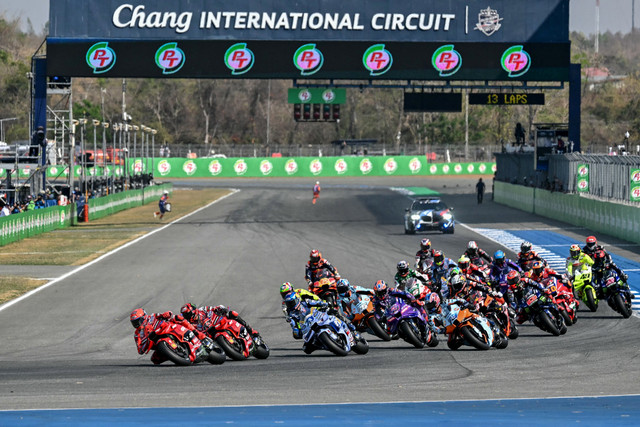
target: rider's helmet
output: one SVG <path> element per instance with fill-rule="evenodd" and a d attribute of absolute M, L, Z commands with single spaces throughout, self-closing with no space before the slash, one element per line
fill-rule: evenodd
<path fill-rule="evenodd" d="M 280 287 L 280 294 L 283 300 L 284 300 L 286 296 L 290 293 L 294 291 L 294 289 L 291 283 L 289 282 L 284 282 Z"/>
<path fill-rule="evenodd" d="M 310 265 L 314 267 L 318 266 L 321 259 L 322 259 L 322 254 L 317 250 L 315 249 L 310 252 L 310 262 L 309 260 Z"/>
<path fill-rule="evenodd" d="M 496 265 L 501 266 L 504 264 L 505 260 L 505 253 L 501 250 L 499 250 L 494 253 L 494 260 L 496 264 Z"/>
<path fill-rule="evenodd" d="M 457 266 L 451 269 L 448 274 L 448 277 L 452 277 L 456 275 L 460 275 L 464 274 L 462 270 Z"/>
<path fill-rule="evenodd" d="M 442 252 L 442 251 L 437 250 L 435 251 L 434 252 L 434 264 L 437 266 L 442 266 L 444 262 L 444 256 Z"/>
<path fill-rule="evenodd" d="M 424 251 L 431 249 L 431 244 L 430 239 L 426 238 L 423 238 L 420 242 L 420 248 Z"/>
<path fill-rule="evenodd" d="M 148 316 L 147 315 L 144 309 L 140 308 L 136 308 L 138 309 L 133 310 L 130 315 L 130 321 L 133 327 L 137 329 L 139 327 L 145 322 Z"/>
<path fill-rule="evenodd" d="M 164 190 L 163 193 L 164 195 L 168 195 L 169 194 L 168 190 Z"/>
<path fill-rule="evenodd" d="M 454 292 L 456 293 L 460 291 L 466 284 L 466 279 L 463 274 L 460 274 L 453 276 L 450 281 L 450 285 Z"/>
<path fill-rule="evenodd" d="M 470 254 L 476 255 L 478 247 L 476 242 L 474 241 L 470 241 L 468 242 L 467 251 Z"/>
<path fill-rule="evenodd" d="M 570 257 L 577 260 L 580 254 L 581 250 L 581 248 L 576 244 L 572 244 L 570 248 Z"/>
<path fill-rule="evenodd" d="M 197 308 L 196 308 L 194 304 L 190 303 L 187 303 L 182 306 L 180 310 L 181 314 L 187 321 L 191 321 L 194 315 Z"/>
<path fill-rule="evenodd" d="M 458 266 L 461 268 L 459 269 L 465 270 L 468 268 L 469 268 L 470 263 L 470 259 L 466 256 L 464 255 L 460 257 L 458 261 Z"/>
<path fill-rule="evenodd" d="M 542 272 L 544 268 L 544 266 L 542 262 L 538 260 L 537 260 L 532 263 L 531 271 L 532 269 L 532 274 L 539 277 Z"/>
<path fill-rule="evenodd" d="M 440 298 L 438 294 L 434 292 L 431 292 L 425 299 L 425 306 L 427 310 L 433 310 L 439 306 L 440 304 Z"/>
<path fill-rule="evenodd" d="M 520 248 L 521 250 L 521 254 L 526 254 L 531 251 L 532 247 L 532 245 L 530 242 L 526 241 L 524 243 L 523 241 Z"/>
<path fill-rule="evenodd" d="M 507 283 L 512 289 L 516 287 L 518 284 L 521 278 L 519 272 L 515 270 L 511 270 L 507 275 Z"/>
<path fill-rule="evenodd" d="M 595 247 L 597 244 L 597 240 L 595 236 L 588 236 L 586 239 L 586 246 L 591 250 L 595 249 Z"/>
<path fill-rule="evenodd" d="M 294 292 L 290 292 L 285 298 L 285 304 L 287 308 L 287 309 L 291 310 L 296 308 L 300 305 L 301 301 L 301 298 Z"/>
<path fill-rule="evenodd" d="M 403 260 L 397 263 L 397 270 L 401 277 L 405 277 L 408 275 L 409 271 L 409 266 L 407 262 L 408 261 Z"/>
<path fill-rule="evenodd" d="M 389 292 L 389 289 L 386 284 L 383 280 L 378 280 L 374 286 L 374 292 L 377 298 L 382 299 L 386 298 Z"/>
<path fill-rule="evenodd" d="M 344 296 L 347 295 L 350 291 L 350 285 L 348 280 L 344 279 L 340 279 L 337 283 L 337 291 L 340 296 Z"/>

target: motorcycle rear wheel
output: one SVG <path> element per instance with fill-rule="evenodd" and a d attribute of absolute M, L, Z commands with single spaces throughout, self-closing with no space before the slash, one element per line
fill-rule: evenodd
<path fill-rule="evenodd" d="M 585 287 L 584 291 L 585 295 L 585 303 L 590 310 L 592 312 L 596 312 L 598 307 L 598 303 L 596 301 L 595 290 L 591 287 Z"/>
<path fill-rule="evenodd" d="M 401 321 L 399 328 L 399 333 L 402 338 L 406 341 L 411 344 L 415 347 L 420 349 L 425 347 L 425 343 L 420 340 L 416 335 L 410 325 L 405 321 Z"/>
<path fill-rule="evenodd" d="M 243 353 L 240 352 L 235 346 L 231 344 L 222 336 L 217 336 L 216 341 L 220 347 L 225 351 L 223 352 L 233 360 L 242 361 L 246 359 Z"/>
<path fill-rule="evenodd" d="M 165 341 L 161 341 L 157 347 L 157 351 L 164 356 L 169 360 L 175 364 L 181 366 L 187 366 L 192 365 L 192 361 L 188 358 L 188 354 L 189 353 L 185 354 L 186 358 L 182 356 L 169 347 L 169 346 Z"/>
<path fill-rule="evenodd" d="M 556 336 L 562 335 L 560 331 L 557 327 L 555 323 L 549 316 L 546 312 L 542 311 L 538 316 L 540 324 L 541 329 Z"/>
<path fill-rule="evenodd" d="M 318 340 L 323 344 L 326 349 L 335 354 L 342 357 L 347 356 L 348 351 L 345 349 L 332 339 L 330 335 L 326 332 L 322 332 L 318 337 Z"/>
<path fill-rule="evenodd" d="M 480 350 L 490 350 L 490 345 L 476 336 L 476 332 L 469 327 L 465 325 L 460 328 L 460 332 L 466 341 L 472 346 Z"/>
<path fill-rule="evenodd" d="M 614 299 L 614 305 L 616 309 L 624 318 L 628 318 L 632 315 L 632 311 L 631 307 L 626 304 L 625 299 L 622 294 L 618 293 L 613 297 Z"/>
<path fill-rule="evenodd" d="M 384 341 L 390 341 L 391 337 L 380 324 L 374 316 L 370 316 L 367 320 L 367 324 L 372 331 L 378 337 Z"/>

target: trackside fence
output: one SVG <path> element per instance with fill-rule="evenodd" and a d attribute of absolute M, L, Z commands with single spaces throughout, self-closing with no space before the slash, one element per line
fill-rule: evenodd
<path fill-rule="evenodd" d="M 75 204 L 64 206 L 56 206 L 0 217 L 0 246 L 1 246 L 43 233 L 68 227 L 75 224 L 74 216 L 78 210 Z M 120 211 L 158 201 L 164 190 L 172 192 L 172 183 L 165 184 L 148 187 L 142 190 L 131 190 L 102 197 L 88 200 L 89 212 L 89 220 L 95 220 Z"/>
<path fill-rule="evenodd" d="M 554 192 L 538 188 L 516 185 L 495 180 L 494 187 L 494 201 L 512 207 L 528 212 L 580 226 L 625 240 L 640 243 L 640 210 L 638 206 L 606 202 L 585 197 L 579 194 L 570 194 Z"/>

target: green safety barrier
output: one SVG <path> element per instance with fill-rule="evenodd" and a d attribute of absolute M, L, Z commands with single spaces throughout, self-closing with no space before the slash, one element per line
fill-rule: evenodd
<path fill-rule="evenodd" d="M 0 246 L 24 239 L 35 235 L 62 228 L 67 227 L 71 224 L 71 219 L 74 211 L 72 205 L 67 206 L 54 206 L 42 209 L 38 209 L 8 216 L 0 217 Z"/>
<path fill-rule="evenodd" d="M 68 227 L 72 225 L 72 217 L 77 214 L 76 204 L 65 206 L 56 206 L 0 217 L 0 246 L 8 244 L 29 237 L 57 229 Z M 131 190 L 102 197 L 88 200 L 89 212 L 89 220 L 95 220 L 123 210 L 158 201 L 164 191 L 172 192 L 172 183 L 147 187 L 142 190 Z"/>
<path fill-rule="evenodd" d="M 584 227 L 629 241 L 640 243 L 640 207 L 600 201 L 583 197 L 578 194 L 566 194 L 535 188 L 530 188 L 496 181 L 494 188 L 494 200 L 499 203 L 520 209 L 525 211 L 571 224 Z"/>
<path fill-rule="evenodd" d="M 443 163 L 431 163 L 423 156 L 381 156 L 359 157 L 345 156 L 343 157 L 320 157 L 220 158 L 204 158 L 190 159 L 178 158 L 156 159 L 153 165 L 153 177 L 173 178 L 196 177 L 313 177 L 362 176 L 402 176 L 413 175 L 422 176 L 447 175 L 492 174 L 496 171 L 495 162 Z M 145 164 L 138 167 L 148 171 L 151 167 L 151 159 L 145 159 Z"/>
<path fill-rule="evenodd" d="M 151 171 L 155 177 L 170 178 L 201 177 L 297 177 L 374 176 L 399 176 L 416 175 L 420 176 L 486 174 L 493 174 L 496 170 L 495 162 L 430 163 L 424 156 L 338 156 L 334 157 L 279 157 L 257 158 L 253 157 L 239 158 L 198 158 L 194 159 L 180 158 L 130 159 L 126 167 L 130 174 L 139 174 Z M 48 167 L 47 176 L 52 177 L 68 177 L 68 168 L 59 165 Z M 103 176 L 105 172 L 102 167 L 88 168 L 84 171 L 86 179 Z M 120 177 L 125 172 L 125 166 L 117 166 L 114 171 L 113 167 L 106 166 L 106 175 Z M 82 166 L 75 166 L 74 172 L 76 177 L 82 176 Z"/>

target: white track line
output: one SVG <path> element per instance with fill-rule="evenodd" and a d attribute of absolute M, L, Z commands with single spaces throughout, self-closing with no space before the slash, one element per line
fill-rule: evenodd
<path fill-rule="evenodd" d="M 231 193 L 223 196 L 204 206 L 169 223 L 164 226 L 149 232 L 144 235 L 113 250 L 104 254 L 98 258 L 83 265 L 39 287 L 32 290 L 17 298 L 0 305 L 0 311 L 2 311 L 34 294 L 59 282 L 72 275 L 94 264 L 99 262 L 105 258 L 146 238 L 158 232 L 163 230 L 171 225 L 197 213 L 202 210 L 207 208 L 216 203 L 240 191 L 239 189 L 230 189 Z"/>

